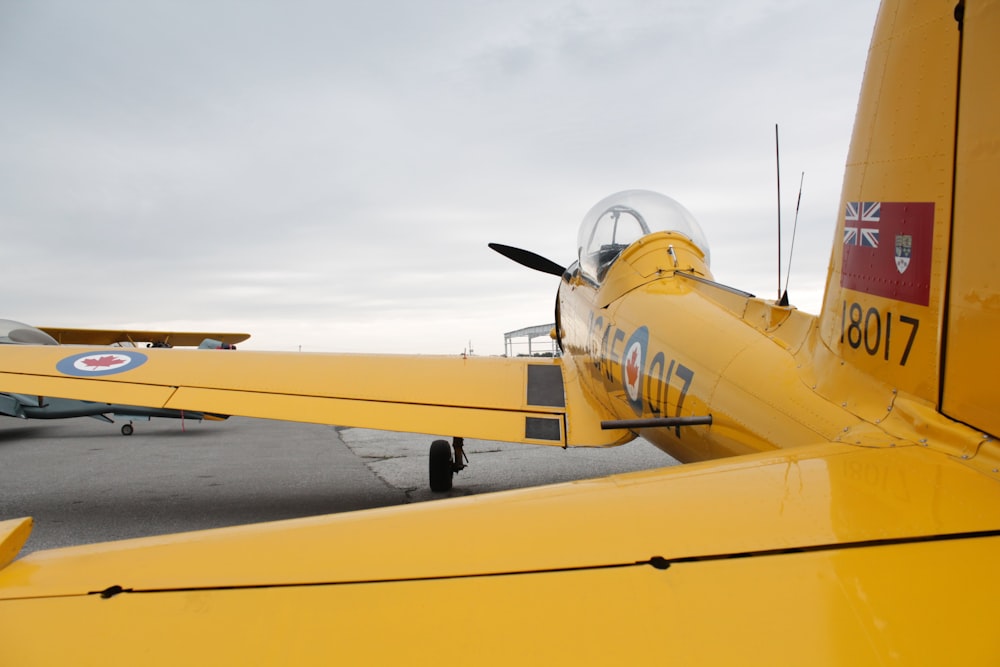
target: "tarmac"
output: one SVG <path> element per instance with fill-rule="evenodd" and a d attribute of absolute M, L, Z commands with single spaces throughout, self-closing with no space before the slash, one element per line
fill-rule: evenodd
<path fill-rule="evenodd" d="M 32 516 L 36 524 L 22 554 L 66 546 L 358 510 L 606 476 L 612 474 L 676 465 L 675 460 L 642 439 L 610 449 L 544 447 L 466 439 L 469 467 L 455 475 L 452 491 L 434 494 L 428 487 L 428 448 L 434 436 L 235 417 L 223 422 L 159 419 L 134 421 L 134 435 L 120 435 L 121 419 L 115 425 L 88 418 L 47 421 L 0 420 L 0 520 Z"/>

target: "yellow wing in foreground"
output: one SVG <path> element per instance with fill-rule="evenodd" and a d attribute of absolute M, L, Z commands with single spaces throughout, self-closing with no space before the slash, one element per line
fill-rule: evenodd
<path fill-rule="evenodd" d="M 71 345 L 112 345 L 118 343 L 132 343 L 143 342 L 166 343 L 172 346 L 188 346 L 197 347 L 207 338 L 231 345 L 247 341 L 251 336 L 245 333 L 197 332 L 183 332 L 132 330 L 112 330 L 47 327 L 38 327 L 62 344 Z"/>
<path fill-rule="evenodd" d="M 0 663 L 85 664 L 107 661 L 110 652 L 134 664 L 173 664 L 195 658 L 201 663 L 370 664 L 573 664 L 741 664 L 979 664 L 1000 656 L 993 616 L 1000 580 L 991 575 L 1000 553 L 994 509 L 1000 500 L 998 485 L 955 459 L 922 447 L 872 449 L 827 444 L 563 485 L 363 512 L 33 553 L 0 571 Z"/>
<path fill-rule="evenodd" d="M 633 436 L 622 430 L 601 430 L 600 421 L 614 417 L 591 399 L 558 359 L 278 353 L 238 351 L 234 353 L 202 350 L 120 350 L 0 345 L 0 389 L 7 392 L 243 416 L 560 446 L 608 446 L 626 441 Z"/>

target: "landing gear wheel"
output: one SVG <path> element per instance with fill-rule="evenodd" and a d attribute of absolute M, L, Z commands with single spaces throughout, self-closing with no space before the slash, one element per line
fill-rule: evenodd
<path fill-rule="evenodd" d="M 124 424 L 121 428 L 121 432 L 123 436 L 128 436 L 133 435 L 134 429 L 131 423 L 127 423 L 129 424 Z"/>
<path fill-rule="evenodd" d="M 430 447 L 429 465 L 430 489 L 435 492 L 445 492 L 451 489 L 454 470 L 452 455 L 452 446 L 445 440 L 435 440 Z"/>

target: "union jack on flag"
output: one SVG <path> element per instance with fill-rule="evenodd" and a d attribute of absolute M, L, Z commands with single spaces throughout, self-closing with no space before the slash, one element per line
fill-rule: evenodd
<path fill-rule="evenodd" d="M 843 243 L 847 245 L 858 245 L 866 247 L 877 248 L 879 240 L 879 229 L 875 227 L 861 227 L 861 223 L 878 224 L 880 220 L 881 208 L 881 202 L 846 202 L 844 236 Z"/>
<path fill-rule="evenodd" d="M 845 220 L 853 222 L 869 222 L 878 223 L 880 219 L 881 206 L 881 202 L 848 202 L 846 205 Z"/>
<path fill-rule="evenodd" d="M 860 230 L 859 245 L 867 247 L 876 248 L 878 247 L 879 237 L 879 230 L 872 228 L 863 228 Z"/>

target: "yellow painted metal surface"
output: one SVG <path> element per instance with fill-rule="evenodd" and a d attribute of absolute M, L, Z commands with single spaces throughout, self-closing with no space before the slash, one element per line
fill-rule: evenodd
<path fill-rule="evenodd" d="M 0 569 L 12 562 L 23 547 L 29 537 L 32 526 L 32 519 L 14 519 L 0 522 Z"/>
<path fill-rule="evenodd" d="M 122 595 L 105 601 L 96 596 L 15 602 L 0 613 L 8 637 L 58 626 L 59 640 L 0 644 L 0 659 L 6 664 L 295 664 L 650 664 L 831 665 L 994 664 L 1000 645 L 996 633 L 968 631 L 978 626 L 974 611 L 992 604 L 1000 590 L 997 579 L 976 576 L 1000 557 L 1000 538 L 962 543 L 932 543 L 677 564 L 662 572 L 647 565 L 611 569 L 433 581 Z"/>
<path fill-rule="evenodd" d="M 48 346 L 40 347 L 0 346 L 0 368 L 6 369 L 0 375 L 0 382 L 10 392 L 42 397 L 52 396 L 147 407 L 164 407 L 176 389 L 171 386 L 158 386 L 142 383 L 113 382 L 88 379 L 72 379 L 57 375 L 55 371 L 55 361 L 70 354 L 65 350 Z M 25 366 L 37 361 L 39 372 L 27 376 L 17 371 L 11 372 L 6 371 L 13 365 L 6 362 L 17 359 L 17 366 Z"/>
<path fill-rule="evenodd" d="M 144 406 L 362 427 L 552 445 L 608 446 L 632 437 L 619 431 L 603 431 L 598 422 L 607 416 L 580 393 L 557 386 L 550 404 L 531 404 L 528 393 L 529 367 L 561 367 L 560 360 L 388 355 L 312 354 L 198 350 L 140 350 L 146 362 L 129 370 L 97 379 L 70 376 L 56 368 L 62 360 L 86 352 L 87 348 L 44 346 L 0 346 L 0 385 L 11 392 Z M 539 438 L 526 433 L 526 418 L 552 419 L 555 437 Z M 565 421 L 567 408 L 574 411 L 569 441 Z M 97 354 L 107 354 L 107 349 L 91 348 Z"/>
<path fill-rule="evenodd" d="M 1000 226 L 996 222 L 997 175 L 1000 171 L 1000 91 L 996 81 L 996 71 L 1000 58 L 1000 5 L 995 2 L 975 2 L 967 7 L 967 27 L 963 36 L 964 51 L 959 111 L 951 282 L 949 292 L 942 408 L 945 413 L 994 435 L 1000 435 L 1000 381 L 1000 356 L 994 351 L 1000 331 L 1000 276 L 997 253 L 1000 248 Z"/>

